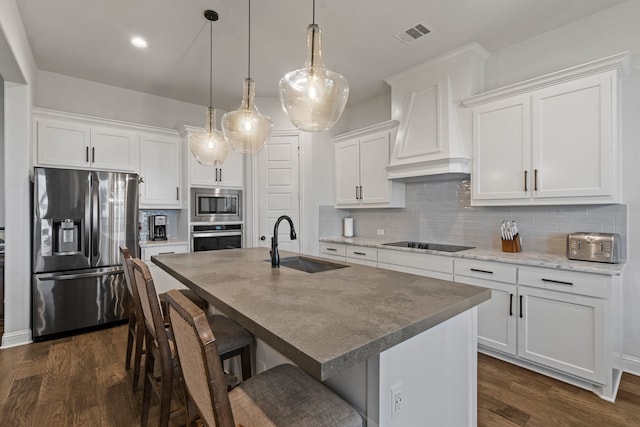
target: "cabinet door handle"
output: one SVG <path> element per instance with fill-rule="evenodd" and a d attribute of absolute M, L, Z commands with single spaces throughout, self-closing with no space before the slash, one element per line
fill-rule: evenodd
<path fill-rule="evenodd" d="M 564 285 L 573 286 L 573 284 L 572 282 L 560 281 L 551 279 L 547 279 L 543 278 L 541 279 L 544 283 L 545 282 Z"/>
<path fill-rule="evenodd" d="M 92 147 L 92 158 L 91 162 L 94 163 L 95 163 L 95 147 Z"/>
<path fill-rule="evenodd" d="M 218 169 L 216 166 L 215 171 L 215 182 L 218 182 Z"/>
<path fill-rule="evenodd" d="M 524 191 L 527 192 L 528 190 L 527 186 L 528 176 L 528 172 L 526 169 L 524 172 Z"/>
<path fill-rule="evenodd" d="M 88 162 L 89 162 L 89 148 L 87 145 L 85 148 L 85 161 Z"/>
<path fill-rule="evenodd" d="M 357 255 L 366 256 L 366 253 L 362 252 L 360 252 L 354 251 L 354 254 Z"/>
<path fill-rule="evenodd" d="M 521 294 L 519 297 L 520 306 L 519 309 L 520 314 L 519 317 L 522 318 L 523 318 L 523 297 Z"/>
<path fill-rule="evenodd" d="M 538 170 L 536 169 L 534 169 L 534 191 L 538 191 Z"/>
<path fill-rule="evenodd" d="M 358 186 L 355 186 L 355 197 L 357 201 L 359 199 L 358 192 Z"/>
<path fill-rule="evenodd" d="M 510 293 L 509 296 L 510 296 L 509 311 L 509 316 L 513 316 L 513 294 Z"/>
<path fill-rule="evenodd" d="M 173 251 L 169 251 L 171 252 L 162 252 L 158 253 L 158 255 L 162 255 L 175 254 L 175 252 Z"/>
<path fill-rule="evenodd" d="M 335 248 L 326 248 L 327 251 L 337 252 L 337 249 Z"/>
<path fill-rule="evenodd" d="M 179 187 L 176 187 L 176 200 L 179 200 Z"/>
<path fill-rule="evenodd" d="M 362 201 L 363 197 L 363 188 L 362 186 L 358 187 L 360 188 L 360 198 Z"/>
<path fill-rule="evenodd" d="M 479 269 L 471 268 L 470 271 L 476 272 L 489 274 L 493 274 L 493 272 L 491 271 Z"/>
<path fill-rule="evenodd" d="M 220 178 L 219 181 L 222 182 L 223 180 L 223 170 L 221 167 L 219 170 L 219 174 Z"/>

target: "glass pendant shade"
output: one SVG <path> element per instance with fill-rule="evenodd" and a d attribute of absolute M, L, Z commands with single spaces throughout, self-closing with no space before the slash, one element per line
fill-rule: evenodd
<path fill-rule="evenodd" d="M 267 116 L 260 113 L 255 106 L 255 84 L 252 78 L 246 78 L 244 82 L 242 103 L 238 110 L 224 114 L 222 120 L 222 127 L 224 136 L 231 145 L 232 149 L 237 152 L 255 154 L 259 152 L 263 149 L 271 135 L 273 126 L 272 120 Z"/>
<path fill-rule="evenodd" d="M 213 108 L 209 107 L 207 113 L 207 120 L 204 131 L 190 136 L 189 141 L 190 150 L 199 163 L 208 166 L 218 166 L 224 162 L 228 155 L 230 150 L 229 144 L 223 135 L 219 131 L 215 129 L 215 112 Z"/>
<path fill-rule="evenodd" d="M 333 71 L 326 69 L 321 59 L 321 36 L 320 27 L 314 23 L 307 27 L 307 58 L 304 67 L 288 72 L 279 82 L 279 94 L 282 107 L 293 124 L 300 130 L 314 132 L 328 130 L 334 125 L 341 115 L 345 107 L 349 93 L 349 86 L 345 77 Z"/>

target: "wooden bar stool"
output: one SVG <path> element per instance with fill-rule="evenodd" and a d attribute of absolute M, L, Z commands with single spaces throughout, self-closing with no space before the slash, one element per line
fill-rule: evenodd
<path fill-rule="evenodd" d="M 133 287 L 137 289 L 144 320 L 145 342 L 145 365 L 142 414 L 141 426 L 147 426 L 152 390 L 157 394 L 160 405 L 159 426 L 164 427 L 168 426 L 169 421 L 173 380 L 182 376 L 178 364 L 174 362 L 174 356 L 169 338 L 171 334 L 167 327 L 148 266 L 138 258 L 129 258 L 124 261 L 129 267 Z M 210 328 L 219 332 L 225 339 L 224 347 L 227 351 L 220 357 L 225 359 L 239 354 L 242 359 L 241 364 L 250 368 L 246 373 L 243 369 L 243 380 L 251 377 L 251 353 L 250 349 L 254 341 L 253 336 L 244 328 L 224 316 L 214 315 L 205 318 Z M 195 306 L 197 305 L 179 291 L 173 291 Z M 156 362 L 159 366 L 160 376 L 159 379 L 154 372 Z"/>
<path fill-rule="evenodd" d="M 247 380 L 229 392 L 225 386 L 224 375 L 219 356 L 217 335 L 211 329 L 204 312 L 178 292 L 170 291 L 165 296 L 179 361 L 182 368 L 187 402 L 187 425 L 191 426 L 197 416 L 207 427 L 264 426 L 360 427 L 364 422 L 358 412 L 330 390 L 295 366 L 288 364 L 277 366 Z"/>

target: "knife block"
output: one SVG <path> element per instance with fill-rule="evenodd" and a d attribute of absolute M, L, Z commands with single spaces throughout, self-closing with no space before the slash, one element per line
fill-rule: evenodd
<path fill-rule="evenodd" d="M 502 240 L 502 251 L 505 252 L 521 252 L 522 248 L 521 247 L 521 240 L 519 234 L 516 234 L 513 240 Z"/>

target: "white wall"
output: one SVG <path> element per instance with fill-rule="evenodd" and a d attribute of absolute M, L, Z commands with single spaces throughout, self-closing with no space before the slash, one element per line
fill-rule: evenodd
<path fill-rule="evenodd" d="M 4 168 L 4 150 L 5 152 L 4 143 L 4 128 L 4 102 L 0 102 L 0 164 Z M 0 227 L 5 227 L 5 196 L 4 181 L 5 183 L 4 173 L 0 173 Z M 0 74 L 0 100 L 4 100 L 4 81 Z M 0 305 L 2 302 L 0 300 Z"/>
<path fill-rule="evenodd" d="M 14 0 L 0 1 L 0 74 L 4 79 L 4 187 L 5 199 L 11 201 L 11 208 L 5 212 L 6 237 L 5 268 L 5 330 L 2 340 L 2 347 L 23 344 L 30 341 L 30 228 L 29 179 L 31 151 L 30 129 L 33 86 L 36 67 L 26 36 L 19 11 Z"/>
<path fill-rule="evenodd" d="M 202 127 L 205 123 L 207 107 L 162 97 L 58 74 L 39 70 L 37 74 L 37 90 L 34 96 L 34 106 L 56 110 L 155 126 L 172 129 L 176 129 L 181 125 L 186 125 Z"/>

